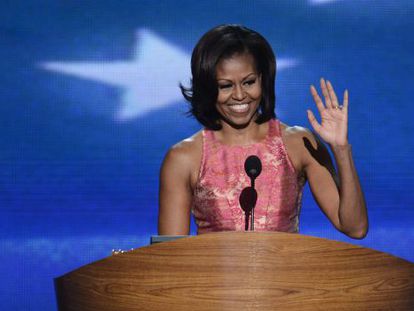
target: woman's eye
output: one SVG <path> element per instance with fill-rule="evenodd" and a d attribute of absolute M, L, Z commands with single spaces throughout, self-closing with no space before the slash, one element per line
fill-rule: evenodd
<path fill-rule="evenodd" d="M 253 80 L 249 80 L 245 82 L 247 85 L 253 85 L 256 81 L 254 78 Z"/>
<path fill-rule="evenodd" d="M 219 85 L 219 89 L 227 89 L 231 87 L 231 84 L 222 84 L 224 85 Z"/>

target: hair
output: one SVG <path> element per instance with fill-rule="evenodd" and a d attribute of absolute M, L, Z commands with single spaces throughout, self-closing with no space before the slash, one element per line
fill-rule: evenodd
<path fill-rule="evenodd" d="M 193 51 L 191 59 L 191 70 L 192 74 L 191 87 L 187 88 L 180 83 L 180 88 L 184 97 L 190 104 L 189 114 L 194 116 L 199 122 L 207 128 L 213 130 L 221 130 L 221 125 L 219 121 L 222 118 L 216 108 L 216 104 L 218 95 L 218 84 L 216 78 L 216 66 L 221 60 L 226 59 L 238 54 L 248 54 L 252 56 L 255 62 L 255 66 L 258 73 L 261 77 L 262 96 L 258 111 L 258 117 L 255 121 L 258 125 L 276 117 L 274 110 L 275 106 L 275 89 L 274 91 L 276 68 L 276 63 L 275 56 L 271 47 L 264 37 L 255 31 L 241 25 L 226 24 L 218 26 L 205 33 L 198 42 Z"/>

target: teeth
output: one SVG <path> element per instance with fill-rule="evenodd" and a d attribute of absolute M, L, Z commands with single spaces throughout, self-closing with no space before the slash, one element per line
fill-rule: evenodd
<path fill-rule="evenodd" d="M 235 112 L 246 112 L 248 110 L 249 106 L 248 104 L 233 104 L 229 106 L 229 109 Z"/>

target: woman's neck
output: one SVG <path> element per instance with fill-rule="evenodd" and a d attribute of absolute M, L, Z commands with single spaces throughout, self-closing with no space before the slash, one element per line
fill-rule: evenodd
<path fill-rule="evenodd" d="M 220 141 L 225 144 L 230 145 L 247 145 L 258 142 L 264 139 L 267 133 L 268 127 L 268 122 L 261 124 L 251 121 L 248 126 L 240 129 L 232 127 L 231 125 L 225 122 L 222 122 L 222 129 L 215 132 L 215 137 Z"/>

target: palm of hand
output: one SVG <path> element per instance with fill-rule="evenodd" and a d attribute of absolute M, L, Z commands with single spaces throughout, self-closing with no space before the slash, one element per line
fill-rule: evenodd
<path fill-rule="evenodd" d="M 339 105 L 336 95 L 330 82 L 325 83 L 325 80 L 321 79 L 321 87 L 325 100 L 325 106 L 323 103 L 314 86 L 311 86 L 311 92 L 321 117 L 321 121 L 319 124 L 312 112 L 308 109 L 308 117 L 311 124 L 316 133 L 327 143 L 331 145 L 346 145 L 347 143 L 348 99 L 348 93 L 346 90 L 344 94 L 343 106 Z"/>

